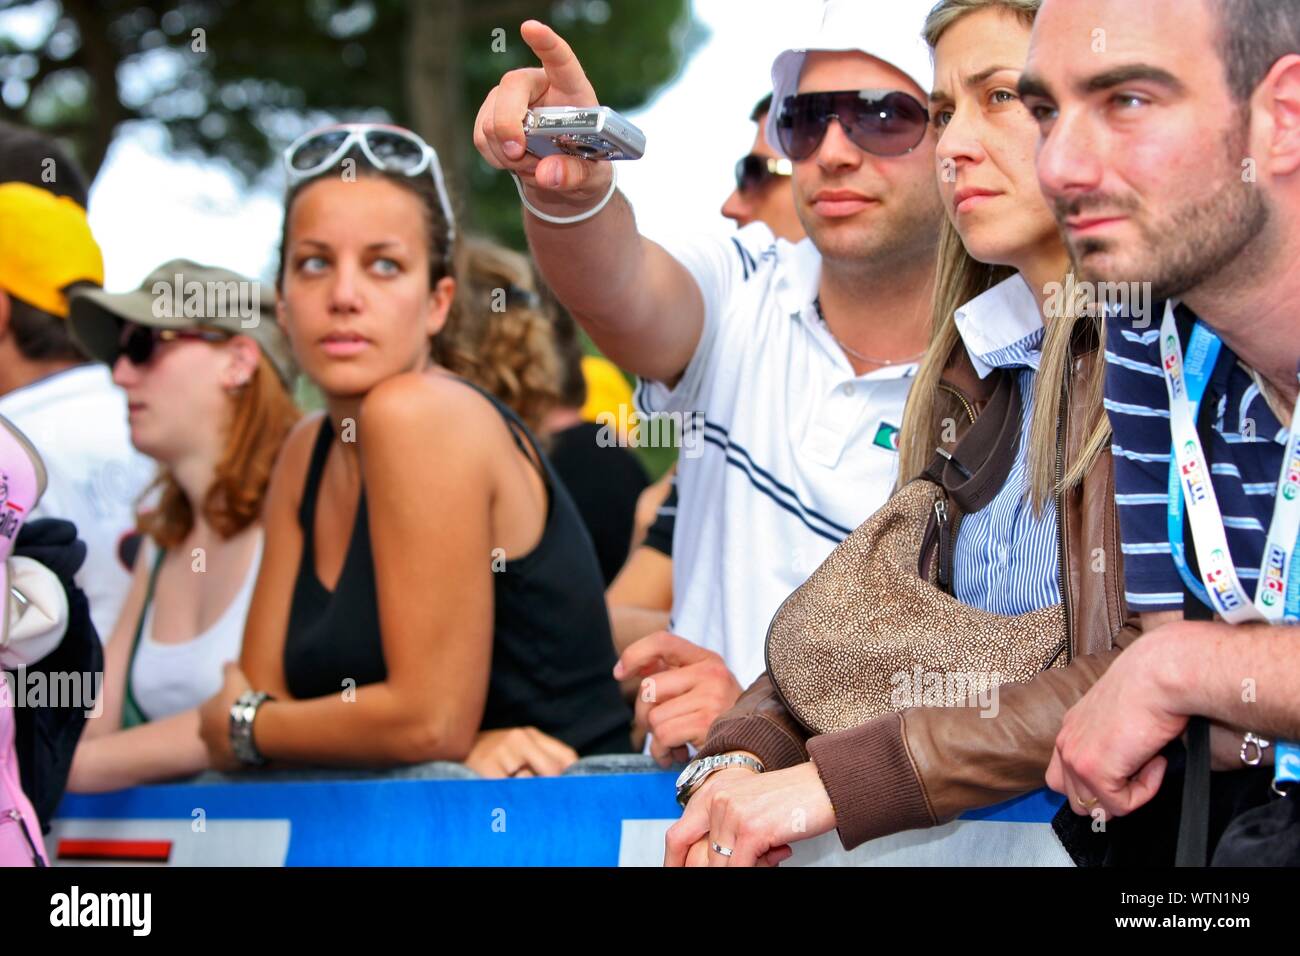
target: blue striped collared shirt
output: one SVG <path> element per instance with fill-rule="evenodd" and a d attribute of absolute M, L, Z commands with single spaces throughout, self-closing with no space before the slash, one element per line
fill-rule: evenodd
<path fill-rule="evenodd" d="M 1022 427 L 1016 458 L 1006 482 L 992 502 L 981 510 L 962 517 L 954 554 L 954 595 L 966 605 L 1004 616 L 1022 615 L 1060 602 L 1057 511 L 1051 505 L 1036 515 L 1030 495 L 1028 449 L 1044 330 L 1037 301 L 1021 276 L 1014 276 L 957 311 L 957 324 L 976 370 L 984 377 L 994 368 L 1016 369 L 1022 398 Z"/>

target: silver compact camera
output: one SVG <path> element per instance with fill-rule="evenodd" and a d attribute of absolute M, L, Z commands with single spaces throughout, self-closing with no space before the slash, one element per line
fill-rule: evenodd
<path fill-rule="evenodd" d="M 637 127 L 609 107 L 546 107 L 527 111 L 524 126 L 528 151 L 539 158 L 562 153 L 593 161 L 602 160 L 635 160 L 644 156 L 645 134 Z"/>

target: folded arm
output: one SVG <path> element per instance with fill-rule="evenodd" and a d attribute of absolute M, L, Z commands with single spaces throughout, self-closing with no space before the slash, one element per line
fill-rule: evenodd
<path fill-rule="evenodd" d="M 253 728 L 256 746 L 268 759 L 321 764 L 364 765 L 466 759 L 474 742 L 486 701 L 493 621 L 490 508 L 498 492 L 493 464 L 512 454 L 513 446 L 498 415 L 480 396 L 458 384 L 410 374 L 387 381 L 365 397 L 358 423 L 379 609 L 380 636 L 388 677 L 377 683 L 311 700 L 275 700 L 262 705 Z M 277 635 L 250 634 L 244 655 L 251 684 L 260 689 L 258 675 L 283 685 L 283 630 Z M 288 620 L 269 593 L 263 602 L 260 583 L 253 607 L 283 628 Z M 272 589 L 282 592 L 286 609 L 293 570 Z M 449 467 L 445 452 L 457 449 L 456 467 Z"/>

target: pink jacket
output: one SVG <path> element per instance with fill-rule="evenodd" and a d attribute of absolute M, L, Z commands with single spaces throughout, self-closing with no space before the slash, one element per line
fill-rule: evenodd
<path fill-rule="evenodd" d="M 8 419 L 0 416 L 0 520 L 0 636 L 5 644 L 10 644 L 10 558 L 25 517 L 39 502 L 46 488 L 48 475 L 39 453 L 27 437 Z M 40 828 L 33 807 L 21 788 L 15 741 L 15 702 L 8 680 L 0 676 L 0 866 L 46 866 Z M 35 649 L 18 651 L 9 645 L 6 656 L 15 660 L 0 660 L 0 665 L 10 666 L 27 662 L 24 656 Z"/>
<path fill-rule="evenodd" d="M 26 867 L 46 865 L 40 826 L 32 805 L 21 788 L 14 734 L 14 703 L 8 680 L 0 677 L 0 867 Z"/>

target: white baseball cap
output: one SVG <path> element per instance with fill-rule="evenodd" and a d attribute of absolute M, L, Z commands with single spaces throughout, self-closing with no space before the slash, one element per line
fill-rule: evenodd
<path fill-rule="evenodd" d="M 933 81 L 933 63 L 930 49 L 922 37 L 924 22 L 937 0 L 827 0 L 822 23 L 814 39 L 806 45 L 786 50 L 777 56 L 772 67 L 773 101 L 766 121 L 765 136 L 770 147 L 781 156 L 786 156 L 777 134 L 777 121 L 786 98 L 797 93 L 801 71 L 808 52 L 860 51 L 888 63 L 910 77 L 928 97 Z"/>

